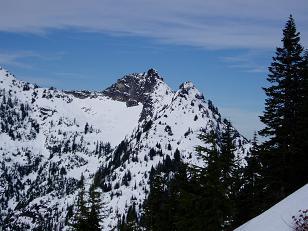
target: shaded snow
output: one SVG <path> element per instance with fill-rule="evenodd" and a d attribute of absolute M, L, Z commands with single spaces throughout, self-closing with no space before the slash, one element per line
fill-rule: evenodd
<path fill-rule="evenodd" d="M 296 216 L 299 215 L 299 210 L 308 210 L 308 184 L 307 184 L 301 188 L 278 203 L 263 213 L 244 224 L 234 231 L 289 231 L 293 230 L 294 225 L 293 223 L 292 216 Z"/>

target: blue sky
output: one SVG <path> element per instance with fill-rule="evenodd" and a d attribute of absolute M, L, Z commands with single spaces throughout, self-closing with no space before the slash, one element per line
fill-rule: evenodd
<path fill-rule="evenodd" d="M 248 138 L 262 126 L 257 116 L 262 113 L 265 97 L 261 88 L 266 85 L 267 67 L 270 63 L 276 47 L 280 45 L 283 27 L 290 13 L 294 15 L 298 29 L 302 35 L 302 44 L 306 45 L 308 41 L 308 5 L 305 0 L 286 1 L 282 0 L 254 1 L 212 1 L 196 0 L 186 1 L 182 0 L 156 1 L 144 0 L 116 1 L 96 0 L 54 1 L 36 0 L 22 1 L 13 0 L 1 3 L 0 16 L 0 64 L 16 75 L 18 78 L 44 86 L 53 86 L 63 89 L 87 89 L 100 90 L 105 88 L 125 74 L 135 72 L 143 72 L 152 67 L 158 70 L 168 84 L 175 90 L 183 81 L 192 80 L 206 97 L 213 100 L 223 114 Z"/>

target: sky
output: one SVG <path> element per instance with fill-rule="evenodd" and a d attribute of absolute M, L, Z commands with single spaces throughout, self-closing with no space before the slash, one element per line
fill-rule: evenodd
<path fill-rule="evenodd" d="M 262 114 L 265 97 L 262 87 L 266 86 L 267 68 L 270 64 L 276 47 L 281 47 L 282 29 L 291 13 L 295 19 L 297 28 L 301 33 L 301 44 L 308 47 L 308 0 L 260 0 L 256 1 L 246 0 L 189 0 L 80 0 L 12 0 L 8 1 L 0 0 L 0 64 L 14 74 L 17 78 L 46 87 L 52 86 L 62 89 L 76 89 L 103 90 L 125 74 L 146 71 L 150 68 L 155 68 L 175 91 L 183 81 L 192 81 L 207 99 L 211 99 L 219 109 L 223 116 L 231 120 L 236 128 L 247 138 L 251 138 L 254 132 L 262 128 L 258 116 Z"/>

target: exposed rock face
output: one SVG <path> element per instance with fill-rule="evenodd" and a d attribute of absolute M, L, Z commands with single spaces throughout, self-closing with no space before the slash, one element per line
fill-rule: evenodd
<path fill-rule="evenodd" d="M 138 105 L 139 103 L 143 104 L 143 110 L 140 119 L 140 121 L 144 119 L 148 116 L 152 116 L 152 110 L 151 93 L 153 93 L 154 89 L 158 82 L 163 80 L 154 69 L 149 69 L 147 72 L 138 74 L 134 73 L 134 74 L 127 75 L 120 79 L 114 84 L 103 91 L 103 94 L 113 99 L 114 100 L 126 102 L 126 106 L 130 107 Z"/>
<path fill-rule="evenodd" d="M 134 106 L 139 103 L 143 103 L 149 99 L 149 94 L 153 92 L 158 80 L 163 80 L 154 69 L 150 69 L 147 73 L 133 74 L 127 75 L 120 79 L 114 84 L 103 91 L 103 94 L 115 100 L 126 102 L 128 106 Z"/>

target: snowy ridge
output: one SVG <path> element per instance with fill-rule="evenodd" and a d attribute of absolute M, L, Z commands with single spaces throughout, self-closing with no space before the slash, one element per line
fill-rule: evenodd
<path fill-rule="evenodd" d="M 87 189 L 92 182 L 94 177 L 98 178 L 101 188 L 104 211 L 109 214 L 103 221 L 103 230 L 111 230 L 115 228 L 119 219 L 125 214 L 130 206 L 134 203 L 138 212 L 142 213 L 142 205 L 149 192 L 149 175 L 151 168 L 156 166 L 169 156 L 172 160 L 176 149 L 180 151 L 182 160 L 187 163 L 197 165 L 203 164 L 195 152 L 195 147 L 202 142 L 197 138 L 201 131 L 213 130 L 220 136 L 227 125 L 210 101 L 206 101 L 202 93 L 190 82 L 183 83 L 176 92 L 172 91 L 154 69 L 144 73 L 127 75 L 102 92 L 73 91 L 66 92 L 51 88 L 40 88 L 35 85 L 20 81 L 2 68 L 0 74 L 0 172 L 1 176 L 0 182 L 0 207 L 0 227 L 5 226 L 7 230 L 43 228 L 57 230 L 68 230 L 68 213 L 76 199 L 78 191 L 78 181 L 83 172 Z M 250 143 L 234 129 L 236 138 L 236 155 L 242 158 L 249 148 Z M 149 154 L 152 149 L 156 155 Z"/>

